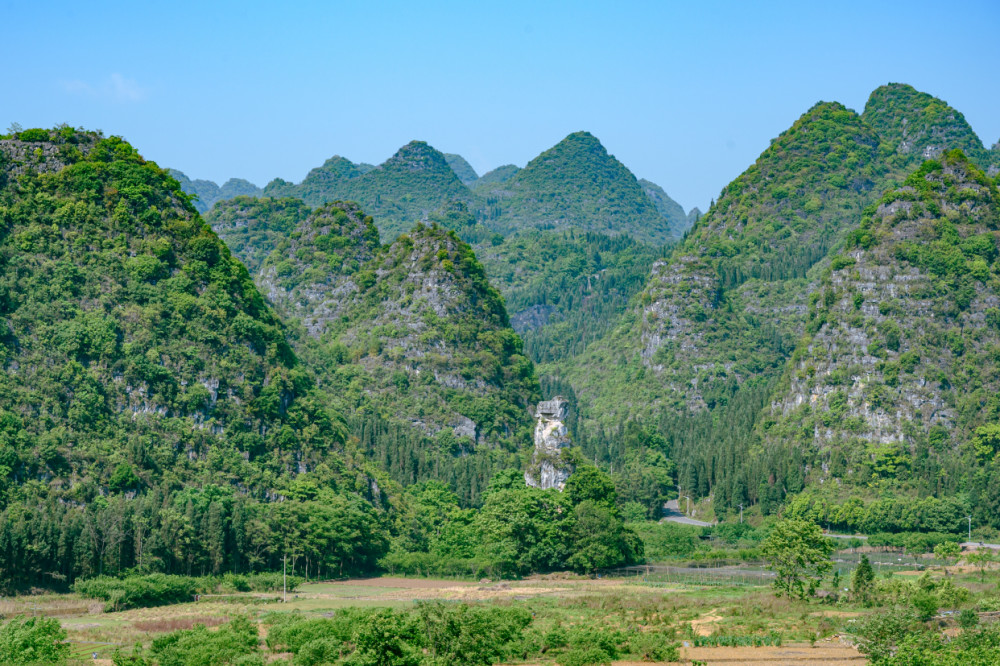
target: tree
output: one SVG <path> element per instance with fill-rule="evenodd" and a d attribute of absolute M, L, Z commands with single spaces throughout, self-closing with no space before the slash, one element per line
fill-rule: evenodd
<path fill-rule="evenodd" d="M 980 548 L 969 553 L 965 559 L 971 564 L 979 569 L 982 582 L 985 578 L 985 571 L 991 563 L 995 561 L 995 554 L 990 548 Z"/>
<path fill-rule="evenodd" d="M 859 565 L 852 574 L 852 597 L 866 606 L 870 604 L 875 588 L 875 573 L 866 555 L 862 555 Z"/>
<path fill-rule="evenodd" d="M 762 544 L 762 552 L 768 563 L 768 567 L 777 574 L 775 585 L 777 597 L 785 594 L 802 598 L 813 594 L 817 585 L 832 567 L 829 557 L 833 551 L 833 544 L 828 538 L 824 537 L 819 526 L 811 522 L 798 519 L 787 519 L 775 525 L 770 535 Z"/>
<path fill-rule="evenodd" d="M 936 545 L 933 552 L 936 558 L 946 560 L 950 560 L 958 557 L 961 553 L 961 546 L 957 543 L 953 541 L 946 541 Z"/>

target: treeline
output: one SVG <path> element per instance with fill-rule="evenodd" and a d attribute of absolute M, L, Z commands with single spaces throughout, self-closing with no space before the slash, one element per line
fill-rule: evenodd
<path fill-rule="evenodd" d="M 200 576 L 280 570 L 286 556 L 290 571 L 311 577 L 335 577 L 372 571 L 388 547 L 385 519 L 366 501 L 355 495 L 339 494 L 310 482 L 294 482 L 290 494 L 281 501 L 264 502 L 253 500 L 229 488 L 215 486 L 171 492 L 153 491 L 131 498 L 123 494 L 99 498 L 82 505 L 51 499 L 9 505 L 0 515 L 0 586 L 6 592 L 33 587 L 63 589 L 78 579 L 133 570 Z"/>
<path fill-rule="evenodd" d="M 458 497 L 463 506 L 477 505 L 494 475 L 502 469 L 520 468 L 520 456 L 516 451 L 486 446 L 475 447 L 469 438 L 457 438 L 451 430 L 445 429 L 432 438 L 403 423 L 386 419 L 375 413 L 354 414 L 347 422 L 351 435 L 358 440 L 366 458 L 387 472 L 393 480 L 404 486 L 424 481 L 437 480 L 446 484 Z"/>

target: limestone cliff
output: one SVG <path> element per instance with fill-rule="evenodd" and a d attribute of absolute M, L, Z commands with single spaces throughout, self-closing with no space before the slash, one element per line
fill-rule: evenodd
<path fill-rule="evenodd" d="M 534 434 L 534 451 L 531 464 L 524 476 L 527 485 L 544 489 L 556 488 L 561 491 L 573 470 L 572 465 L 564 458 L 563 451 L 571 445 L 567 428 L 564 422 L 567 414 L 568 401 L 558 396 L 551 400 L 540 402 L 536 410 L 536 424 Z"/>

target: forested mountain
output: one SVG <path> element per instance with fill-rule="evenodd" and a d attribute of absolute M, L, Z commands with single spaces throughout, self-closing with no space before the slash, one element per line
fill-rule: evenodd
<path fill-rule="evenodd" d="M 204 213 L 211 209 L 217 202 L 231 199 L 238 196 L 258 196 L 261 192 L 260 188 L 246 180 L 233 178 L 228 180 L 220 187 L 213 181 L 199 179 L 192 181 L 184 173 L 170 168 L 167 172 L 179 182 L 183 191 L 196 197 L 193 204 L 199 212 Z"/>
<path fill-rule="evenodd" d="M 444 156 L 449 166 L 464 185 L 471 187 L 479 177 L 472 167 L 461 155 L 445 153 Z"/>
<path fill-rule="evenodd" d="M 265 259 L 283 239 L 287 239 L 296 228 L 310 213 L 311 209 L 299 199 L 289 198 L 272 199 L 240 196 L 230 200 L 219 202 L 205 215 L 205 220 L 247 268 L 251 274 L 256 273 Z"/>
<path fill-rule="evenodd" d="M 309 205 L 314 206 L 339 198 L 338 193 L 345 189 L 351 181 L 366 173 L 347 158 L 336 155 L 324 162 L 322 166 L 310 170 L 303 182 L 297 185 L 278 178 L 267 184 L 261 193 L 265 196 L 273 198 L 292 197 L 299 198 Z"/>
<path fill-rule="evenodd" d="M 300 332 L 295 343 L 334 404 L 349 415 L 350 432 L 402 483 L 437 477 L 450 483 L 464 502 L 475 501 L 497 469 L 520 466 L 518 451 L 530 443 L 531 406 L 540 395 L 531 362 L 523 354 L 521 341 L 511 328 L 502 298 L 489 283 L 470 246 L 442 227 L 421 225 L 383 248 L 373 221 L 356 204 L 336 202 L 322 206 L 282 233 L 259 233 L 248 243 L 246 229 L 259 229 L 303 210 L 286 199 L 238 199 L 221 207 L 215 220 L 238 219 L 251 214 L 260 220 L 238 228 L 231 224 L 218 226 L 224 240 L 240 244 L 242 257 L 262 257 L 254 274 L 259 287 Z M 436 218 L 460 228 L 476 221 L 460 203 Z"/>
<path fill-rule="evenodd" d="M 912 88 L 890 85 L 874 93 L 868 109 L 906 109 L 905 113 L 880 113 L 879 133 L 859 116 L 838 104 L 819 103 L 773 142 L 754 165 L 728 186 L 668 259 L 655 263 L 649 284 L 610 335 L 591 345 L 583 355 L 559 364 L 561 379 L 574 389 L 582 419 L 592 431 L 601 432 L 621 419 L 639 417 L 666 436 L 666 453 L 677 462 L 680 485 L 702 496 L 711 493 L 716 511 L 760 501 L 768 511 L 812 481 L 807 452 L 799 445 L 747 462 L 760 432 L 758 422 L 773 401 L 781 401 L 781 376 L 810 317 L 810 297 L 831 265 L 843 269 L 838 249 L 861 223 L 863 210 L 883 192 L 903 181 L 912 162 L 894 141 L 898 126 L 917 127 L 922 121 L 931 129 L 906 136 L 923 150 L 917 138 L 930 135 L 940 142 L 970 143 L 964 118 L 950 111 L 928 126 L 926 109 L 944 107 L 941 102 L 913 104 Z M 948 427 L 949 435 L 957 442 L 969 432 Z"/>
<path fill-rule="evenodd" d="M 259 266 L 257 284 L 285 316 L 298 319 L 310 335 L 318 338 L 345 312 L 359 287 L 371 279 L 371 272 L 358 276 L 363 265 L 370 261 L 379 249 L 379 235 L 370 216 L 365 216 L 356 204 L 337 202 L 322 206 L 296 225 L 287 235 L 277 238 L 272 251 Z M 285 200 L 272 201 L 272 208 Z"/>
<path fill-rule="evenodd" d="M 626 235 L 609 236 L 595 232 L 526 230 L 508 237 L 498 244 L 486 243 L 479 246 L 478 253 L 491 280 L 504 296 L 514 329 L 522 336 L 527 354 L 537 363 L 551 363 L 581 353 L 589 343 L 606 334 L 626 309 L 632 297 L 642 290 L 654 260 L 665 255 L 666 249 L 638 242 Z"/>
<path fill-rule="evenodd" d="M 311 374 L 300 365 L 280 322 L 251 281 L 247 271 L 197 214 L 178 182 L 121 140 L 67 129 L 26 130 L 0 141 L 0 315 L 4 323 L 0 347 L 0 449 L 4 458 L 0 467 L 0 569 L 6 581 L 15 570 L 20 584 L 48 584 L 152 561 L 162 570 L 177 572 L 235 570 L 274 565 L 291 530 L 308 529 L 286 518 L 291 511 L 309 511 L 316 499 L 337 513 L 341 529 L 357 530 L 358 538 L 312 558 L 356 570 L 371 566 L 386 546 L 385 536 L 372 533 L 380 519 L 372 503 L 385 501 L 373 478 L 341 457 L 347 432 L 343 420 L 319 399 Z M 285 495 L 294 483 L 306 490 L 278 512 L 264 511 L 264 502 Z"/>
<path fill-rule="evenodd" d="M 748 170 L 728 186 L 668 260 L 658 262 L 636 306 L 613 336 L 595 346 L 570 374 L 579 373 L 578 393 L 590 400 L 603 419 L 655 413 L 661 408 L 698 411 L 722 403 L 744 380 L 756 383 L 777 371 L 800 330 L 805 309 L 803 278 L 810 267 L 854 226 L 877 177 L 884 171 L 876 163 L 878 139 L 856 114 L 837 104 L 816 105 L 775 141 Z"/>
<path fill-rule="evenodd" d="M 963 491 L 973 493 L 977 522 L 998 525 L 1000 498 L 995 491 L 1000 483 L 1000 430 L 1000 365 L 1000 275 L 996 261 L 1000 244 L 1000 197 L 995 184 L 957 149 L 924 164 L 899 188 L 891 190 L 869 209 L 841 254 L 837 254 L 810 300 L 809 327 L 759 428 L 773 458 L 788 457 L 788 450 L 798 449 L 809 472 L 806 482 L 816 486 L 916 490 L 919 495 L 947 496 Z"/>
<path fill-rule="evenodd" d="M 570 135 L 534 159 L 507 179 L 476 190 L 486 198 L 487 219 L 501 230 L 511 231 L 526 228 L 557 229 L 572 228 L 609 234 L 627 234 L 641 241 L 662 243 L 671 238 L 670 221 L 661 216 L 632 173 L 606 150 L 594 136 L 586 132 L 578 132 Z"/>

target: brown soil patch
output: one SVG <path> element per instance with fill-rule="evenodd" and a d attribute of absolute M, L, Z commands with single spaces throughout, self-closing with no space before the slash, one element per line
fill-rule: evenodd
<path fill-rule="evenodd" d="M 812 647 L 807 644 L 795 645 L 732 648 L 728 647 L 690 647 L 681 649 L 681 657 L 688 662 L 697 660 L 712 664 L 750 664 L 754 666 L 834 666 L 846 664 L 861 664 L 866 663 L 865 657 L 852 647 L 841 645 L 819 645 Z"/>
<path fill-rule="evenodd" d="M 153 633 L 162 633 L 190 629 L 199 624 L 209 628 L 218 626 L 229 621 L 229 617 L 221 616 L 183 616 L 141 621 L 133 621 L 132 626 L 141 631 Z"/>
<path fill-rule="evenodd" d="M 700 636 L 710 636 L 714 631 L 718 622 L 722 620 L 722 617 L 714 614 L 717 609 L 712 609 L 704 615 L 690 623 L 695 632 Z"/>
<path fill-rule="evenodd" d="M 863 615 L 863 613 L 854 611 L 844 611 L 827 610 L 823 611 L 819 611 L 810 613 L 811 616 L 820 617 L 839 617 L 846 618 L 859 617 Z"/>
<path fill-rule="evenodd" d="M 353 579 L 332 582 L 326 584 L 337 586 L 359 586 L 381 588 L 430 589 L 442 589 L 460 587 L 469 587 L 478 585 L 478 583 L 463 581 L 455 581 L 428 579 L 419 579 L 396 577 L 378 577 L 380 578 Z"/>

